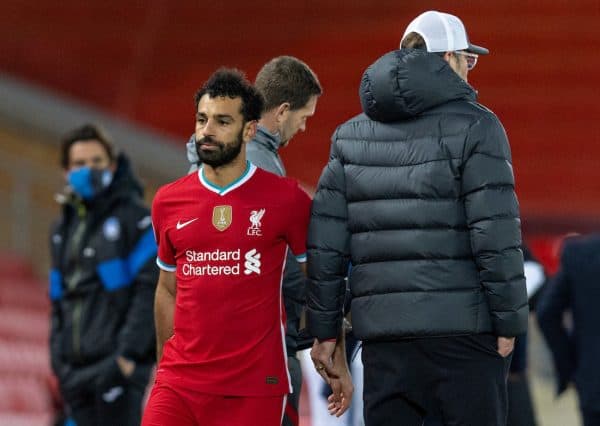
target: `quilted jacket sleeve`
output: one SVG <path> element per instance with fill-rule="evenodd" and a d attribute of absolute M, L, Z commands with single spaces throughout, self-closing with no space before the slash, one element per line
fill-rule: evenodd
<path fill-rule="evenodd" d="M 308 236 L 308 268 L 307 323 L 310 333 L 320 340 L 337 337 L 342 324 L 345 287 L 345 278 L 348 271 L 350 234 L 347 227 L 348 215 L 343 164 L 338 155 L 336 137 L 334 133 L 330 159 L 320 178 L 312 205 Z"/>
<path fill-rule="evenodd" d="M 523 255 L 521 249 L 521 233 L 518 201 L 515 192 L 510 150 L 504 129 L 496 117 L 490 112 L 485 114 L 471 127 L 466 143 L 463 160 L 462 193 L 470 236 L 472 250 L 479 272 L 480 281 L 488 300 L 495 334 L 499 336 L 515 336 L 525 332 L 527 328 L 528 307 L 525 281 L 523 270 Z"/>

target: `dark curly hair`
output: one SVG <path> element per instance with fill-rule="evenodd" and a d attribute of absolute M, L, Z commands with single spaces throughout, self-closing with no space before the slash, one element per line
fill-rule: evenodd
<path fill-rule="evenodd" d="M 234 99 L 239 97 L 242 101 L 241 112 L 245 122 L 256 120 L 260 119 L 263 110 L 264 102 L 262 95 L 257 90 L 246 78 L 243 72 L 237 69 L 221 68 L 215 72 L 195 94 L 195 105 L 197 110 L 200 99 L 206 94 L 213 98 L 218 97 L 228 97 Z"/>

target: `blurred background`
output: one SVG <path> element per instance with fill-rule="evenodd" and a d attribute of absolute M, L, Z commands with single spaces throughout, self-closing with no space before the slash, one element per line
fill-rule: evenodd
<path fill-rule="evenodd" d="M 381 55 L 396 48 L 407 22 L 426 9 L 436 9 L 456 14 L 465 22 L 471 41 L 489 48 L 491 55 L 481 58 L 468 80 L 479 92 L 479 100 L 501 117 L 511 144 L 525 240 L 550 275 L 556 271 L 561 240 L 569 233 L 586 233 L 597 229 L 600 221 L 600 114 L 598 72 L 600 64 L 600 4 L 597 0 L 555 1 L 513 0 L 478 2 L 464 0 L 437 2 L 301 0 L 296 2 L 254 1 L 203 2 L 190 0 L 66 1 L 3 0 L 0 9 L 0 308 L 0 425 L 26 425 L 49 424 L 53 405 L 46 348 L 48 307 L 46 278 L 48 265 L 47 232 L 59 210 L 53 196 L 63 185 L 58 150 L 61 134 L 87 121 L 100 123 L 113 137 L 118 147 L 128 153 L 146 186 L 149 203 L 157 187 L 187 172 L 184 144 L 194 128 L 193 93 L 218 66 L 240 67 L 252 81 L 258 69 L 270 58 L 284 54 L 296 56 L 308 63 L 318 75 L 325 91 L 305 133 L 297 135 L 282 153 L 289 175 L 313 188 L 328 158 L 329 139 L 336 126 L 359 112 L 358 86 L 363 70 Z M 555 404 L 552 395 L 552 371 L 548 356 L 533 324 L 530 339 L 530 372 L 540 425 L 576 425 L 576 405 L 572 392 Z"/>

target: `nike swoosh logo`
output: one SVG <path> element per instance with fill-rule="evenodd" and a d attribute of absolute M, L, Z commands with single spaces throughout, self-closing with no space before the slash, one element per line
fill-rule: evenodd
<path fill-rule="evenodd" d="M 195 218 L 188 221 L 182 223 L 178 221 L 177 226 L 176 224 L 176 229 L 179 230 L 190 224 L 198 219 L 199 218 Z"/>

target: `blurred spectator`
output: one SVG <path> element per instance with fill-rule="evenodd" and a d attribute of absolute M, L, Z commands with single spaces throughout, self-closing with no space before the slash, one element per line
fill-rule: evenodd
<path fill-rule="evenodd" d="M 280 56 L 266 63 L 257 74 L 255 85 L 265 100 L 265 106 L 254 138 L 247 146 L 247 159 L 257 166 L 278 175 L 285 175 L 285 168 L 278 152 L 279 148 L 286 147 L 297 132 L 306 130 L 307 119 L 314 115 L 318 99 L 322 92 L 317 76 L 305 63 L 296 58 L 288 56 Z M 302 373 L 299 361 L 296 356 L 296 352 L 310 346 L 312 339 L 308 341 L 308 346 L 299 337 L 300 319 L 305 306 L 305 296 L 306 290 L 305 277 L 293 255 L 288 252 L 282 284 L 287 321 L 286 334 L 286 347 L 288 358 L 288 367 L 293 387 L 293 393 L 289 395 L 282 426 L 298 426 L 299 399 L 302 382 Z"/>
<path fill-rule="evenodd" d="M 556 392 L 560 395 L 573 381 L 579 397 L 580 408 L 584 426 L 600 426 L 600 369 L 598 365 L 600 358 L 600 333 L 598 329 L 600 322 L 600 310 L 597 305 L 600 300 L 600 286 L 598 282 L 600 275 L 600 233 L 584 237 L 570 238 L 565 241 L 562 252 L 559 270 L 540 297 L 537 307 L 537 314 L 539 325 L 552 354 L 558 380 Z M 569 311 L 572 316 L 572 324 L 567 325 L 564 316 Z"/>
<path fill-rule="evenodd" d="M 527 333 L 516 337 L 514 350 L 507 383 L 508 395 L 508 426 L 536 426 L 535 411 L 533 405 L 528 379 L 526 374 L 527 364 Z M 524 271 L 528 297 L 530 304 L 530 311 L 534 309 L 534 301 L 537 297 L 542 287 L 546 280 L 546 275 L 543 267 L 537 260 L 526 246 L 523 246 L 524 264 Z"/>
<path fill-rule="evenodd" d="M 51 233 L 52 269 L 50 273 L 50 298 L 52 302 L 51 335 L 51 366 L 59 380 L 61 392 L 69 414 L 78 426 L 95 425 L 134 425 L 140 423 L 142 400 L 154 359 L 153 297 L 158 270 L 154 262 L 156 251 L 149 210 L 142 202 L 142 188 L 134 176 L 125 155 L 116 156 L 111 141 L 94 125 L 85 125 L 72 131 L 63 139 L 61 163 L 67 185 L 66 192 L 57 198 L 63 203 L 62 217 Z"/>

